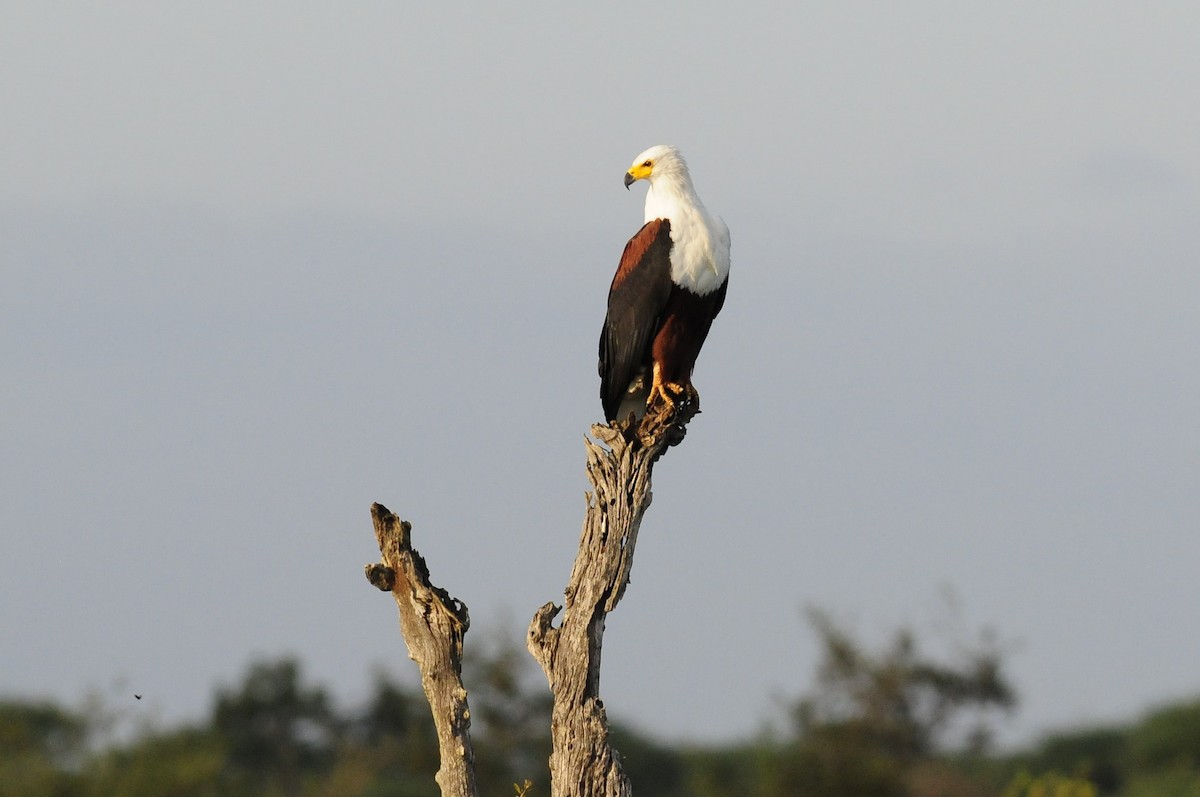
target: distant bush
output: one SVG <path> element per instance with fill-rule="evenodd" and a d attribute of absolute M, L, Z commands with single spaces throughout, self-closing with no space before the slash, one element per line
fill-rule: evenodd
<path fill-rule="evenodd" d="M 1174 769 L 1200 769 L 1200 700 L 1187 703 L 1177 704 L 1152 712 L 1133 728 L 1129 741 L 1131 759 L 1134 767 L 1141 770 Z"/>
<path fill-rule="evenodd" d="M 1069 777 L 1053 773 L 1041 775 L 1036 777 L 1027 772 L 1022 772 L 1016 776 L 1004 790 L 1003 797 L 1096 797 L 1097 791 L 1095 785 L 1086 779 Z"/>

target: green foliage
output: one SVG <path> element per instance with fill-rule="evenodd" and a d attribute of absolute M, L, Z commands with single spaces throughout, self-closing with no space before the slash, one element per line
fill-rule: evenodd
<path fill-rule="evenodd" d="M 1161 769 L 1170 768 L 1193 769 L 1200 767 L 1200 700 L 1155 710 L 1148 715 L 1134 728 L 1129 739 L 1130 756 L 1134 765 L 1142 769 Z"/>
<path fill-rule="evenodd" d="M 1051 733 L 1043 740 L 1034 754 L 1026 757 L 1023 763 L 1029 770 L 1039 772 L 1059 772 L 1086 779 L 1096 786 L 1100 794 L 1115 794 L 1122 786 L 1128 760 L 1128 731 L 1114 726 Z"/>
<path fill-rule="evenodd" d="M 831 725 L 811 728 L 794 744 L 780 763 L 779 780 L 779 793 L 805 797 L 823 795 L 852 797 L 903 797 L 907 792 L 905 781 L 905 762 L 878 746 L 875 739 L 854 724 Z"/>
<path fill-rule="evenodd" d="M 88 728 L 84 718 L 47 702 L 26 702 L 7 700 L 0 702 L 0 797 L 22 797 L 26 795 L 53 795 L 60 797 L 83 794 L 83 783 L 73 772 L 84 759 Z"/>
<path fill-rule="evenodd" d="M 776 773 L 780 758 L 777 745 L 767 742 L 751 745 L 736 745 L 719 748 L 696 748 L 686 751 L 683 758 L 686 786 L 680 793 L 698 797 L 740 797 L 744 795 L 779 795 Z M 641 783 L 630 776 L 633 784 Z"/>
<path fill-rule="evenodd" d="M 68 764 L 79 756 L 87 735 L 87 725 L 82 717 L 68 712 L 49 702 L 30 703 L 15 701 L 0 701 L 0 750 L 6 755 L 27 754 L 43 757 L 56 764 Z"/>
<path fill-rule="evenodd" d="M 176 731 L 152 735 L 137 744 L 104 753 L 93 762 L 90 773 L 91 793 L 111 797 L 140 797 L 157 793 L 165 797 L 219 797 L 225 793 L 220 787 L 226 756 L 226 747 L 216 734 L 207 729 L 184 729 Z"/>
<path fill-rule="evenodd" d="M 322 688 L 307 686 L 302 682 L 300 663 L 293 659 L 286 658 L 271 662 L 259 662 L 251 665 L 240 687 L 218 690 L 212 717 L 212 729 L 224 744 L 226 755 L 225 775 L 229 778 L 231 787 L 248 788 L 277 783 L 283 797 L 301 795 L 304 777 L 326 770 L 332 765 L 339 734 L 339 729 L 326 692 Z"/>
<path fill-rule="evenodd" d="M 348 721 L 347 745 L 340 751 L 338 771 L 333 779 L 344 784 L 352 772 L 370 771 L 373 775 L 357 788 L 370 797 L 408 797 L 437 793 L 433 778 L 439 766 L 437 740 L 428 705 L 419 691 L 407 689 L 378 671 L 375 676 L 372 694 L 367 706 L 359 715 Z M 349 786 L 343 786 L 334 793 L 358 794 Z"/>
<path fill-rule="evenodd" d="M 1200 797 L 1200 773 L 1195 770 L 1184 770 L 1179 769 L 1133 775 L 1126 790 L 1122 792 L 1121 797 Z"/>
<path fill-rule="evenodd" d="M 1086 779 L 1063 776 L 1056 773 L 1050 773 L 1035 777 L 1027 772 L 1022 772 L 1017 775 L 1004 790 L 1002 797 L 1096 797 L 1097 791 L 1095 785 Z"/>
<path fill-rule="evenodd" d="M 791 706 L 792 727 L 749 742 L 703 747 L 665 744 L 616 722 L 611 738 L 638 793 L 667 797 L 1136 797 L 1200 797 L 1200 701 L 1191 701 L 1155 710 L 1131 726 L 1082 729 L 1051 734 L 1032 749 L 1014 756 L 989 756 L 979 744 L 963 746 L 963 720 L 1014 701 L 998 655 L 991 647 L 960 645 L 949 661 L 924 654 L 914 633 L 903 629 L 882 649 L 870 650 L 818 612 L 812 616 L 822 652 L 816 687 Z M 368 702 L 353 710 L 339 710 L 323 687 L 306 682 L 298 662 L 288 658 L 252 663 L 237 684 L 217 690 L 208 720 L 200 726 L 158 730 L 146 726 L 138 737 L 119 741 L 104 733 L 107 713 L 98 705 L 76 713 L 46 702 L 0 701 L 0 797 L 437 797 L 438 750 L 429 708 L 420 691 L 378 673 Z M 480 794 L 532 795 L 547 791 L 550 703 L 544 682 L 527 654 L 514 643 L 495 642 L 477 646 L 466 664 Z"/>
<path fill-rule="evenodd" d="M 657 742 L 619 723 L 613 723 L 610 732 L 610 741 L 619 754 L 622 768 L 638 792 L 666 797 L 677 794 L 684 795 L 685 773 L 683 757 L 679 750 Z"/>
<path fill-rule="evenodd" d="M 1094 788 L 1093 794 L 1120 797 L 1200 797 L 1200 701 L 1191 700 L 1152 711 L 1134 725 L 1122 727 L 1101 727 L 1051 734 L 1031 751 L 1011 758 L 1010 763 L 1026 774 L 1013 777 L 1009 791 L 1030 771 L 1056 773 L 1054 777 L 1073 782 L 1086 782 Z M 1039 779 L 1031 779 L 1036 786 Z"/>

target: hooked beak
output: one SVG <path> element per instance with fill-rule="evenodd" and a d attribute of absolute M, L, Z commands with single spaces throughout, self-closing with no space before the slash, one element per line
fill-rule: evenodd
<path fill-rule="evenodd" d="M 634 182 L 641 179 L 649 179 L 652 174 L 652 164 L 649 160 L 645 162 L 634 165 L 628 169 L 624 178 L 624 182 L 627 189 Z"/>

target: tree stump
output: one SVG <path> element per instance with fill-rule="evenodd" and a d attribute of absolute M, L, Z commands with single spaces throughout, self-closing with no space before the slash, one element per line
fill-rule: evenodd
<path fill-rule="evenodd" d="M 632 792 L 618 755 L 609 743 L 607 715 L 599 694 L 601 651 L 606 617 L 623 597 L 629 578 L 641 520 L 652 499 L 651 478 L 654 462 L 684 438 L 686 423 L 699 411 L 698 402 L 691 397 L 673 410 L 659 405 L 653 406 L 642 421 L 592 426 L 591 433 L 600 443 L 587 439 L 587 475 L 594 489 L 587 496 L 586 513 L 577 557 L 566 589 L 563 608 L 549 602 L 537 611 L 529 628 L 527 646 L 546 674 L 553 694 L 551 774 L 551 797 L 627 797 Z M 558 628 L 551 625 L 561 610 L 563 617 Z"/>

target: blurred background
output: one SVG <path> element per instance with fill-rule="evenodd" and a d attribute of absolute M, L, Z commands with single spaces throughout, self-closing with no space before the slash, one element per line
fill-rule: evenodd
<path fill-rule="evenodd" d="M 908 4 L 528 5 L 492 10 L 364 4 L 0 4 L 0 692 L 16 706 L 51 706 L 90 727 L 86 750 L 120 748 L 196 723 L 217 728 L 221 694 L 232 700 L 255 676 L 325 694 L 329 716 L 378 704 L 381 682 L 406 695 L 416 682 L 389 600 L 366 585 L 360 567 L 377 558 L 368 510 L 378 500 L 409 521 L 436 580 L 471 607 L 473 642 L 500 656 L 542 603 L 560 598 L 576 548 L 586 486 L 582 437 L 600 415 L 595 359 L 608 285 L 625 241 L 641 226 L 643 189 L 622 190 L 623 171 L 644 147 L 672 142 L 687 155 L 699 194 L 733 231 L 730 295 L 695 372 L 705 411 L 655 473 L 655 501 L 642 528 L 630 591 L 608 623 L 602 691 L 609 714 L 647 739 L 712 751 L 766 737 L 791 741 L 857 714 L 845 706 L 799 710 L 829 689 L 830 633 L 844 634 L 870 663 L 936 662 L 970 681 L 994 662 L 1006 689 L 967 702 L 989 710 L 988 751 L 1032 750 L 1054 729 L 1122 725 L 1200 694 L 1196 586 L 1200 500 L 1200 281 L 1199 14 L 1191 3 Z M 981 738 L 951 722 L 931 728 L 921 750 L 983 749 Z"/>

